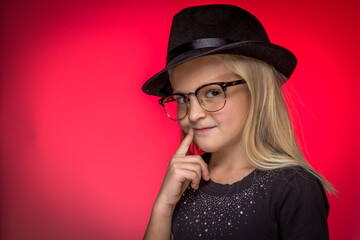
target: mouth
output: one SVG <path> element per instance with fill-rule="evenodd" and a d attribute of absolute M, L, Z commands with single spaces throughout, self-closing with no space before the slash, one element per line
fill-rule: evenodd
<path fill-rule="evenodd" d="M 206 127 L 204 128 L 193 128 L 195 132 L 200 133 L 209 131 L 215 127 Z"/>

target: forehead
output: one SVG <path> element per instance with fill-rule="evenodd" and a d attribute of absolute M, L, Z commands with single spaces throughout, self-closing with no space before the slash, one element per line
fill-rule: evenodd
<path fill-rule="evenodd" d="M 170 81 L 174 92 L 185 93 L 195 91 L 199 87 L 208 83 L 217 82 L 225 82 L 230 81 L 235 79 L 235 75 L 225 66 L 221 60 L 212 56 L 205 56 L 189 61 L 178 66 L 173 69 L 170 73 Z"/>

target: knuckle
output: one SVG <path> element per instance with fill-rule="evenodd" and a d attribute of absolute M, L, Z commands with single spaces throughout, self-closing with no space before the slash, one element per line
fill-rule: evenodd
<path fill-rule="evenodd" d="M 195 158 L 199 160 L 202 160 L 202 157 L 199 155 L 194 155 Z"/>
<path fill-rule="evenodd" d="M 175 163 L 172 163 L 172 168 L 177 169 L 178 169 L 179 165 L 177 162 L 173 162 Z"/>
<path fill-rule="evenodd" d="M 201 156 L 197 155 L 198 156 L 195 156 L 194 160 L 198 162 L 203 162 L 203 160 Z"/>
<path fill-rule="evenodd" d="M 172 165 L 175 161 L 176 163 L 176 157 L 172 157 L 169 163 L 169 165 Z"/>
<path fill-rule="evenodd" d="M 174 168 L 173 170 L 173 174 L 178 176 L 179 174 L 180 176 L 181 170 L 178 168 Z"/>
<path fill-rule="evenodd" d="M 179 157 L 177 156 L 173 156 L 171 160 L 173 162 L 174 162 L 178 161 Z"/>
<path fill-rule="evenodd" d="M 192 172 L 191 175 L 193 179 L 198 179 L 198 174 L 196 172 Z"/>

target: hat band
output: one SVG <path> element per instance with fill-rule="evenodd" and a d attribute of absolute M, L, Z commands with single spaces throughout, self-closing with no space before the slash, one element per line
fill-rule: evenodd
<path fill-rule="evenodd" d="M 206 48 L 214 48 L 221 47 L 225 45 L 230 44 L 235 42 L 236 41 L 222 38 L 203 38 L 201 39 L 197 39 L 190 42 L 185 43 L 175 48 L 168 53 L 166 62 L 167 64 L 173 59 L 177 56 L 183 53 L 194 50 Z"/>

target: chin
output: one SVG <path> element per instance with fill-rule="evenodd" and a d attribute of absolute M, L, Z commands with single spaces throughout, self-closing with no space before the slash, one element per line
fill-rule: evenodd
<path fill-rule="evenodd" d="M 215 143 L 214 141 L 210 142 L 205 140 L 196 141 L 195 139 L 195 142 L 197 145 L 202 151 L 210 153 L 215 152 L 219 150 L 220 146 L 216 144 Z"/>

